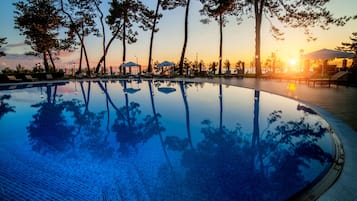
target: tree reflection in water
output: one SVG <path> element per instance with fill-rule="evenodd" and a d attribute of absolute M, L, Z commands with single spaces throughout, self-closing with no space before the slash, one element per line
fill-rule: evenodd
<path fill-rule="evenodd" d="M 50 152 L 54 153 L 63 152 L 74 152 L 77 150 L 80 154 L 87 153 L 96 158 L 106 159 L 111 157 L 114 150 L 113 148 L 109 146 L 108 135 L 101 131 L 101 126 L 105 112 L 94 113 L 89 111 L 88 107 L 90 92 L 90 85 L 88 85 L 88 91 L 87 98 L 84 94 L 83 84 L 82 86 L 82 90 L 84 102 L 86 104 L 82 104 L 80 100 L 74 99 L 70 101 L 64 101 L 56 95 L 57 86 L 54 87 L 54 92 L 52 96 L 52 88 L 49 86 L 46 87 L 47 101 L 32 105 L 32 107 L 39 108 L 38 112 L 34 115 L 32 120 L 27 128 L 28 134 L 33 150 L 43 154 Z M 65 113 L 69 113 L 72 117 L 65 116 Z M 74 119 L 72 125 L 70 119 Z"/>
<path fill-rule="evenodd" d="M 116 134 L 116 138 L 119 143 L 119 152 L 125 155 L 127 155 L 134 151 L 137 151 L 137 145 L 140 143 L 144 143 L 148 141 L 152 136 L 159 133 L 163 131 L 163 127 L 159 125 L 157 119 L 161 117 L 161 115 L 155 113 L 154 116 L 146 115 L 141 122 L 138 116 L 141 112 L 139 103 L 133 102 L 129 102 L 128 93 L 125 93 L 125 106 L 121 107 L 116 111 L 117 117 L 114 122 L 112 129 Z M 126 89 L 126 81 L 124 81 L 124 92 Z"/>
<path fill-rule="evenodd" d="M 259 92 L 255 91 L 254 118 L 254 128 L 252 134 L 248 134 L 242 133 L 240 127 L 230 130 L 220 123 L 217 127 L 213 126 L 210 120 L 204 120 L 202 123 L 203 127 L 201 131 L 203 135 L 203 140 L 197 143 L 195 150 L 188 147 L 187 139 L 180 139 L 174 136 L 167 137 L 165 141 L 168 147 L 174 150 L 182 152 L 182 156 L 181 163 L 187 170 L 183 181 L 187 187 L 186 191 L 190 192 L 194 197 L 199 197 L 205 200 L 285 200 L 297 193 L 305 186 L 312 182 L 310 178 L 306 178 L 304 171 L 313 171 L 314 160 L 322 165 L 331 161 L 331 155 L 323 150 L 317 143 L 328 131 L 319 123 L 312 124 L 308 121 L 307 114 L 297 120 L 285 122 L 281 121 L 282 111 L 273 111 L 267 119 L 267 126 L 260 134 L 259 129 Z"/>
<path fill-rule="evenodd" d="M 9 104 L 5 102 L 5 100 L 9 100 L 11 97 L 11 95 L 4 95 L 0 96 L 0 119 L 7 113 L 11 112 L 15 112 L 14 108 L 15 108 L 14 106 L 10 106 Z"/>
<path fill-rule="evenodd" d="M 56 103 L 56 86 L 52 98 L 52 90 L 51 86 L 46 86 L 47 101 L 32 105 L 32 107 L 39 108 L 37 113 L 33 115 L 33 119 L 27 128 L 29 140 L 32 145 L 33 150 L 41 153 L 54 152 L 62 152 L 68 149 L 73 146 L 73 136 L 74 126 L 68 126 L 63 111 L 65 108 L 65 104 L 61 101 L 58 103 Z"/>
<path fill-rule="evenodd" d="M 271 112 L 267 118 L 266 125 L 262 126 L 260 121 L 260 91 L 254 91 L 253 128 L 250 133 L 243 133 L 240 125 L 232 129 L 227 128 L 223 121 L 223 96 L 222 85 L 219 86 L 219 104 L 220 118 L 216 125 L 208 119 L 203 119 L 201 131 L 203 138 L 195 137 L 194 144 L 191 138 L 189 102 L 187 98 L 188 85 L 182 82 L 178 82 L 185 108 L 186 132 L 183 139 L 177 136 L 168 136 L 164 139 L 164 128 L 160 122 L 161 115 L 156 112 L 152 83 L 148 81 L 152 111 L 152 115 L 142 115 L 139 102 L 129 101 L 129 93 L 124 93 L 125 105 L 121 107 L 116 107 L 108 92 L 107 87 L 98 82 L 98 86 L 104 93 L 106 97 L 106 111 L 108 115 L 107 127 L 112 122 L 111 129 L 114 133 L 117 144 L 109 143 L 109 132 L 102 132 L 102 125 L 105 112 L 92 113 L 88 107 L 90 99 L 90 85 L 88 85 L 87 95 L 84 94 L 84 86 L 81 85 L 84 100 L 63 101 L 59 96 L 56 102 L 56 87 L 52 96 L 52 88 L 47 86 L 47 100 L 32 106 L 39 109 L 27 128 L 33 149 L 41 153 L 75 151 L 84 151 L 92 156 L 104 159 L 111 158 L 117 145 L 120 154 L 128 156 L 137 151 L 141 145 L 150 140 L 153 136 L 157 136 L 160 140 L 166 163 L 158 165 L 157 176 L 147 175 L 144 169 L 135 170 L 139 173 L 143 171 L 142 181 L 148 181 L 152 178 L 157 179 L 150 190 L 151 196 L 157 200 L 167 199 L 166 194 L 173 194 L 206 200 L 286 200 L 314 180 L 306 177 L 306 171 L 313 171 L 316 163 L 326 167 L 326 163 L 331 161 L 331 155 L 323 150 L 317 143 L 323 138 L 328 131 L 321 123 L 309 123 L 310 116 L 315 114 L 305 108 L 297 107 L 305 112 L 301 118 L 289 121 L 282 121 L 283 112 L 278 110 Z M 115 111 L 115 117 L 114 121 L 109 120 L 109 104 Z M 181 162 L 180 167 L 175 166 L 175 160 Z M 125 80 L 122 88 L 127 89 Z M 174 151 L 168 153 L 166 148 Z M 171 163 L 169 156 L 173 159 Z"/>

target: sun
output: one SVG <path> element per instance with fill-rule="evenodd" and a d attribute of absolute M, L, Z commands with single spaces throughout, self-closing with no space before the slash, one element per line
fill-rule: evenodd
<path fill-rule="evenodd" d="M 297 65 L 298 61 L 296 58 L 290 58 L 288 61 L 288 62 L 291 67 L 295 67 Z"/>

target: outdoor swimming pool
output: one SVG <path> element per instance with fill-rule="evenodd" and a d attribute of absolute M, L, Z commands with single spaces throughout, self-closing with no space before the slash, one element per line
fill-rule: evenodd
<path fill-rule="evenodd" d="M 102 81 L 88 81 L 46 84 L 20 89 L 0 90 L 0 196 L 7 200 L 169 200 L 286 200 L 298 194 L 303 190 L 312 186 L 322 178 L 330 168 L 335 158 L 335 145 L 329 125 L 309 107 L 294 100 L 255 90 L 218 84 L 177 81 L 143 80 L 124 80 Z"/>

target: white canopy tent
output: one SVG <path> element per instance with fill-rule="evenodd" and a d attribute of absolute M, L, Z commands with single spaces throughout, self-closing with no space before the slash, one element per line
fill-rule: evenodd
<path fill-rule="evenodd" d="M 129 71 L 131 75 L 131 68 L 134 67 L 139 67 L 139 73 L 141 73 L 141 65 L 130 61 L 129 62 L 123 63 L 121 66 L 121 68 L 124 68 L 129 67 Z"/>
<path fill-rule="evenodd" d="M 306 59 L 319 60 L 324 60 L 321 71 L 321 76 L 324 76 L 324 71 L 326 70 L 327 66 L 327 62 L 328 60 L 332 60 L 338 58 L 342 58 L 344 59 L 349 58 L 353 58 L 356 56 L 352 53 L 336 50 L 326 49 L 319 49 L 321 50 L 314 51 L 303 55 L 302 58 Z M 346 65 L 347 61 L 344 61 L 344 65 Z M 343 66 L 345 67 L 347 66 Z"/>
<path fill-rule="evenodd" d="M 337 58 L 353 58 L 356 56 L 352 53 L 342 51 L 327 49 L 321 49 L 316 51 L 303 55 L 303 58 L 308 59 L 314 59 L 329 60 Z"/>
<path fill-rule="evenodd" d="M 163 75 L 164 71 L 165 66 L 166 67 L 170 67 L 170 69 L 175 66 L 175 63 L 167 61 L 163 61 L 165 62 L 162 62 L 156 65 L 157 68 L 161 68 L 161 72 Z"/>

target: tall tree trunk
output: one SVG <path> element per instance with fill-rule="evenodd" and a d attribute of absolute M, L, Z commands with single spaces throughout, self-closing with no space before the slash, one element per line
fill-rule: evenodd
<path fill-rule="evenodd" d="M 222 51 L 223 47 L 222 49 L 223 45 L 223 18 L 221 13 L 219 16 L 220 33 L 220 42 L 219 57 L 219 75 L 223 74 L 222 73 Z"/>
<path fill-rule="evenodd" d="M 109 49 L 111 45 L 115 38 L 117 38 L 118 34 L 119 36 L 120 30 L 119 28 L 118 28 L 109 41 L 105 49 L 105 52 L 104 53 L 97 64 L 96 68 L 96 72 L 99 72 L 100 66 L 100 65 L 104 60 L 105 59 Z"/>
<path fill-rule="evenodd" d="M 263 9 L 265 2 L 264 0 L 260 0 L 258 1 L 254 1 L 255 22 L 255 35 L 256 39 L 255 50 L 255 57 L 256 73 L 256 77 L 260 77 L 262 73 L 261 68 L 261 29 L 262 17 Z"/>
<path fill-rule="evenodd" d="M 45 52 L 43 52 L 43 62 L 45 69 L 46 72 L 50 72 L 50 71 L 47 59 L 47 53 Z"/>
<path fill-rule="evenodd" d="M 155 16 L 152 29 L 150 43 L 149 55 L 148 66 L 148 72 L 152 73 L 152 64 L 151 59 L 152 61 L 152 55 L 153 43 L 154 37 L 156 26 L 158 15 L 159 10 L 161 2 L 161 0 L 158 0 L 157 3 L 155 12 Z"/>
<path fill-rule="evenodd" d="M 83 53 L 83 46 L 81 46 L 80 57 L 79 61 L 79 65 L 78 72 L 81 73 L 82 71 L 82 67 Z"/>
<path fill-rule="evenodd" d="M 123 37 L 122 41 L 123 47 L 123 52 L 122 63 L 123 65 L 126 60 L 126 24 L 128 19 L 127 18 L 127 12 L 126 14 L 127 10 L 124 14 L 124 18 L 123 31 Z M 123 68 L 124 76 L 126 73 L 126 71 L 125 67 L 120 67 Z"/>
<path fill-rule="evenodd" d="M 103 54 L 103 61 L 102 59 L 103 63 L 104 73 L 106 73 L 106 38 L 105 33 L 104 20 L 103 22 L 104 15 L 99 6 L 96 2 L 95 5 L 97 9 L 97 10 L 100 14 L 100 23 L 101 25 L 103 38 L 102 42 Z M 99 64 L 99 68 L 98 65 L 95 71 L 97 73 L 99 72 L 100 62 Z"/>
<path fill-rule="evenodd" d="M 90 67 L 87 53 L 84 43 L 85 34 L 84 29 L 84 25 L 82 21 L 82 36 L 81 40 L 82 48 L 86 63 L 87 67 L 87 74 L 89 77 L 91 73 L 90 71 Z"/>
<path fill-rule="evenodd" d="M 52 57 L 52 54 L 50 50 L 47 51 L 50 59 L 51 65 L 52 63 L 53 71 L 56 72 L 56 69 L 54 61 Z"/>
<path fill-rule="evenodd" d="M 185 56 L 186 49 L 187 45 L 188 33 L 188 18 L 189 12 L 190 0 L 187 0 L 186 10 L 185 15 L 185 31 L 184 42 L 181 55 L 179 66 L 179 74 L 182 75 L 183 75 L 183 67 Z"/>

